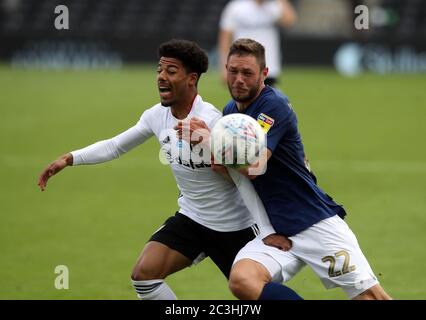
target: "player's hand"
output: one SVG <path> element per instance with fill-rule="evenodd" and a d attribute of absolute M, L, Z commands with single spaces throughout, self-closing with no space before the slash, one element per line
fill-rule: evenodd
<path fill-rule="evenodd" d="M 258 176 L 254 175 L 250 175 L 249 172 L 249 167 L 245 168 L 238 169 L 238 171 L 239 173 L 245 176 L 249 179 L 252 180 L 256 178 Z"/>
<path fill-rule="evenodd" d="M 267 163 L 270 158 L 271 158 L 272 154 L 272 152 L 268 149 L 266 149 L 266 153 L 261 153 L 261 155 L 258 160 L 251 164 L 247 167 L 245 168 L 241 168 L 238 170 L 241 174 L 245 176 L 251 180 L 255 179 L 256 177 L 265 173 L 267 168 Z"/>
<path fill-rule="evenodd" d="M 275 247 L 281 250 L 286 251 L 290 250 L 292 246 L 292 241 L 286 237 L 278 234 L 271 234 L 264 238 L 263 241 L 265 244 L 270 246 Z"/>
<path fill-rule="evenodd" d="M 40 175 L 38 182 L 38 186 L 40 187 L 41 191 L 44 191 L 47 185 L 47 183 L 50 178 L 51 177 L 59 172 L 67 166 L 72 164 L 72 156 L 71 154 L 67 154 L 59 158 L 50 164 L 44 169 Z"/>
<path fill-rule="evenodd" d="M 177 132 L 177 137 L 186 141 L 194 145 L 201 142 L 208 143 L 210 135 L 210 130 L 204 121 L 198 118 L 194 117 L 188 120 L 178 121 L 178 124 L 174 128 Z"/>
<path fill-rule="evenodd" d="M 258 175 L 254 174 L 249 174 L 255 172 L 259 172 L 260 164 L 259 160 L 258 162 L 257 160 L 256 162 L 245 168 L 242 168 L 238 169 L 239 173 L 240 173 L 245 176 L 249 179 L 251 180 L 255 179 Z"/>

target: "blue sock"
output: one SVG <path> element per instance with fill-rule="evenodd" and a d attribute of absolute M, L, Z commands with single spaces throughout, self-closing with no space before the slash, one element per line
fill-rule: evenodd
<path fill-rule="evenodd" d="M 303 300 L 303 298 L 299 296 L 296 292 L 289 288 L 281 284 L 270 282 L 265 285 L 260 296 L 257 300 Z"/>

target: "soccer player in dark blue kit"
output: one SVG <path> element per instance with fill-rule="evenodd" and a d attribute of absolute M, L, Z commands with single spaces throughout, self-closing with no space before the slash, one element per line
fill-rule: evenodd
<path fill-rule="evenodd" d="M 265 54 L 263 46 L 254 40 L 240 38 L 233 43 L 228 54 L 227 67 L 227 78 L 229 90 L 233 99 L 224 109 L 223 114 L 244 113 L 256 119 L 267 135 L 267 161 L 255 165 L 267 166 L 264 175 L 250 176 L 250 167 L 239 171 L 251 178 L 254 187 L 263 203 L 271 223 L 277 234 L 264 239 L 257 238 L 249 242 L 237 255 L 231 273 L 229 286 L 232 292 L 238 299 L 288 299 L 288 288 L 280 284 L 289 280 L 305 266 L 309 265 L 321 280 L 326 288 L 341 287 L 350 299 L 391 299 L 379 284 L 353 233 L 343 219 L 346 213 L 343 208 L 317 186 L 315 177 L 309 168 L 298 129 L 296 115 L 287 97 L 279 91 L 263 84 L 268 72 L 265 62 Z M 292 248 L 287 252 L 273 246 L 273 237 L 287 236 L 292 242 Z"/>

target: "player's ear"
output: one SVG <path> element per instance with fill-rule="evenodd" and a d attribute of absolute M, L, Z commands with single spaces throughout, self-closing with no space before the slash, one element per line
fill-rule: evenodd
<path fill-rule="evenodd" d="M 198 78 L 199 78 L 197 73 L 193 72 L 189 74 L 189 84 L 192 86 L 196 86 L 197 82 L 198 82 Z"/>
<path fill-rule="evenodd" d="M 267 74 L 268 76 L 269 71 L 268 67 L 266 67 L 262 70 L 262 74 L 266 80 Z"/>

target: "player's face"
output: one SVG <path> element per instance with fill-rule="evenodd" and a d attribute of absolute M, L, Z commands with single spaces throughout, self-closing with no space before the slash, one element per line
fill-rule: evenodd
<path fill-rule="evenodd" d="M 175 58 L 161 57 L 157 69 L 157 83 L 159 91 L 161 104 L 164 106 L 172 106 L 177 104 L 189 94 L 190 90 L 190 86 L 193 82 L 194 74 L 188 74 L 181 61 Z"/>
<path fill-rule="evenodd" d="M 262 70 L 259 65 L 255 56 L 251 55 L 243 56 L 237 55 L 233 55 L 229 57 L 227 64 L 227 82 L 230 93 L 234 100 L 241 103 L 250 103 L 260 92 L 263 87 L 263 84 L 268 71 L 267 67 Z"/>

